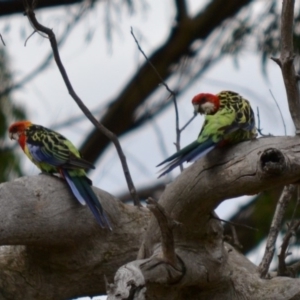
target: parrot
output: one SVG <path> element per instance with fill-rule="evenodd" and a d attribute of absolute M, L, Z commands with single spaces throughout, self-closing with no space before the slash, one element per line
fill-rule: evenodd
<path fill-rule="evenodd" d="M 236 92 L 230 91 L 222 91 L 218 94 L 200 93 L 193 97 L 192 102 L 195 113 L 204 114 L 205 118 L 200 132 L 196 141 L 193 142 L 161 162 L 157 167 L 162 165 L 168 163 L 160 172 L 159 178 L 166 174 L 184 162 L 193 162 L 201 158 L 215 148 L 237 143 L 247 140 L 254 139 L 257 135 L 254 114 L 249 102 Z"/>
<path fill-rule="evenodd" d="M 85 169 L 94 169 L 93 164 L 82 158 L 80 153 L 72 143 L 62 135 L 52 130 L 42 126 L 34 124 L 29 121 L 19 121 L 12 124 L 9 128 L 9 135 L 10 139 L 17 140 L 20 146 L 26 155 L 43 173 L 52 174 L 56 173 L 61 175 L 66 182 L 75 198 L 83 205 L 87 204 L 94 216 L 98 224 L 103 228 L 107 228 L 112 231 L 110 223 L 97 197 L 91 187 L 92 181 L 86 175 Z"/>

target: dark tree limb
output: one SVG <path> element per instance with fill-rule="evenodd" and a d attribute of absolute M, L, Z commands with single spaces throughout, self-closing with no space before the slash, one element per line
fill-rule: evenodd
<path fill-rule="evenodd" d="M 1 1 L 0 10 L 0 16 L 9 15 L 11 14 L 22 13 L 24 12 L 24 8 L 23 1 L 16 0 L 12 0 L 10 1 Z M 35 8 L 39 9 L 49 7 L 66 5 L 70 5 L 78 3 L 83 2 L 83 0 L 39 0 L 38 2 L 38 6 Z"/>
<path fill-rule="evenodd" d="M 175 18 L 177 22 L 181 22 L 183 20 L 188 17 L 187 6 L 186 0 L 175 0 L 176 16 Z"/>
<path fill-rule="evenodd" d="M 6 45 L 3 38 L 1 34 L 0 33 L 0 38 L 4 46 L 6 46 Z"/>
<path fill-rule="evenodd" d="M 294 52 L 293 39 L 294 9 L 294 0 L 286 0 L 282 2 L 281 27 L 281 51 L 280 58 L 272 58 L 281 68 L 283 78 L 285 86 L 290 113 L 294 123 L 296 130 L 296 135 L 300 134 L 300 95 L 297 83 L 298 80 L 296 72 L 293 64 L 295 55 Z"/>
<path fill-rule="evenodd" d="M 272 58 L 279 65 L 281 69 L 287 95 L 290 113 L 296 129 L 296 134 L 300 135 L 300 95 L 297 82 L 297 77 L 294 66 L 294 53 L 293 40 L 294 8 L 295 0 L 285 0 L 282 5 L 281 22 L 281 51 L 280 58 Z M 271 226 L 264 256 L 259 266 L 259 271 L 262 278 L 266 277 L 267 273 L 275 251 L 275 243 L 282 224 L 283 215 L 295 189 L 295 185 L 290 185 L 285 187 L 279 200 L 276 209 Z M 285 251 L 291 236 L 287 235 L 283 243 L 282 250 L 279 256 L 279 271 L 282 275 L 286 270 L 285 263 Z M 274 173 L 282 171 L 279 169 L 277 170 L 273 168 Z M 279 155 L 278 157 L 279 161 L 281 159 Z"/>
<path fill-rule="evenodd" d="M 295 185 L 286 185 L 283 190 L 280 198 L 277 204 L 276 209 L 272 222 L 267 240 L 265 252 L 261 262 L 258 269 L 261 277 L 265 278 L 267 274 L 272 260 L 274 255 L 275 249 L 275 245 L 279 231 L 280 231 L 284 214 L 289 203 L 295 190 Z"/>
<path fill-rule="evenodd" d="M 221 221 L 211 218 L 211 213 L 218 204 L 227 199 L 246 194 L 253 194 L 268 188 L 290 184 L 298 181 L 300 171 L 299 145 L 294 148 L 290 143 L 293 139 L 296 146 L 300 138 L 283 137 L 279 138 L 271 137 L 243 143 L 224 150 L 215 149 L 203 159 L 198 161 L 179 175 L 173 183 L 169 184 L 160 199 L 160 204 L 171 218 L 179 221 L 182 225 L 173 229 L 175 251 L 185 269 L 184 276 L 167 290 L 170 295 L 181 295 L 181 299 L 188 299 L 192 296 L 188 292 L 191 284 L 199 288 L 199 299 L 213 299 L 211 286 L 224 280 L 224 288 L 218 293 L 216 287 L 214 295 L 215 299 L 228 299 L 253 298 L 264 299 L 268 296 L 271 300 L 279 291 L 279 286 L 283 287 L 288 281 L 280 283 L 280 277 L 276 281 L 262 280 L 258 274 L 256 266 L 246 264 L 245 257 L 237 255 L 234 249 L 224 245 L 224 240 Z M 163 265 L 156 259 L 163 256 L 163 243 L 161 237 L 161 230 L 156 218 L 152 217 L 147 230 L 138 259 L 126 264 L 115 275 L 114 288 L 124 286 L 125 277 L 128 282 L 132 279 L 135 283 L 142 282 L 140 288 L 147 288 L 147 296 L 155 295 L 159 289 L 161 298 L 164 294 L 160 291 L 170 278 Z M 249 282 L 261 287 L 252 292 L 246 288 L 242 288 L 243 283 L 248 286 Z M 296 282 L 292 294 L 300 292 Z M 209 282 L 210 286 L 209 291 L 202 287 Z M 135 271 L 130 273 L 120 273 L 128 269 Z M 284 290 L 284 294 L 292 292 Z M 260 296 L 252 294 L 260 292 Z M 294 178 L 287 179 L 294 174 Z M 293 161 L 293 167 L 289 164 Z M 237 278 L 243 278 L 242 282 Z M 229 278 L 225 277 L 230 274 Z"/>
<path fill-rule="evenodd" d="M 159 225 L 162 236 L 161 242 L 162 246 L 163 260 L 168 263 L 172 266 L 176 268 L 178 266 L 178 262 L 175 251 L 173 233 L 172 234 L 173 227 L 180 224 L 177 223 L 168 216 L 163 208 L 158 202 L 151 198 L 147 198 L 147 203 L 148 203 L 147 207 L 153 214 L 157 220 Z"/>
<path fill-rule="evenodd" d="M 288 255 L 287 250 L 292 236 L 295 236 L 296 232 L 298 229 L 300 225 L 300 220 L 296 221 L 291 224 L 288 224 L 288 230 L 283 239 L 282 245 L 281 246 L 281 250 L 278 256 L 278 276 L 288 276 L 293 275 L 289 273 L 292 269 L 294 271 L 299 267 L 295 266 L 292 268 L 288 269 L 286 265 L 285 260 Z"/>
<path fill-rule="evenodd" d="M 140 201 L 130 174 L 126 159 L 117 136 L 100 123 L 96 119 L 85 105 L 76 93 L 69 79 L 66 71 L 61 61 L 55 36 L 54 32 L 51 29 L 44 26 L 37 21 L 34 11 L 32 6 L 28 5 L 26 8 L 26 14 L 30 22 L 33 26 L 36 31 L 46 34 L 49 39 L 53 52 L 54 58 L 68 90 L 70 95 L 75 101 L 82 111 L 95 127 L 108 138 L 114 143 L 116 149 L 119 156 L 125 177 L 128 187 L 133 199 L 135 206 L 141 206 Z"/>

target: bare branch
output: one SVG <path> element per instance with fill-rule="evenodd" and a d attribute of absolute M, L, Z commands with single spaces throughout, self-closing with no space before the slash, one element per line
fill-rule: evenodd
<path fill-rule="evenodd" d="M 242 249 L 243 247 L 240 243 L 237 235 L 235 227 L 232 225 L 230 225 L 232 234 L 233 242 L 233 246 L 234 246 L 239 249 Z"/>
<path fill-rule="evenodd" d="M 187 7 L 186 0 L 175 0 L 176 13 L 176 17 L 175 18 L 177 22 L 181 22 L 183 19 L 187 18 Z"/>
<path fill-rule="evenodd" d="M 54 176 L 38 175 L 36 176 L 24 177 L 0 185 L 0 211 L 1 225 L 0 248 L 0 275 L 2 279 L 0 283 L 1 290 L 5 292 L 5 298 L 17 300 L 28 299 L 36 300 L 75 299 L 83 295 L 97 295 L 105 293 L 104 273 L 111 278 L 118 267 L 135 257 L 141 241 L 141 237 L 152 213 L 145 208 L 138 209 L 131 205 L 125 205 L 119 201 L 112 195 L 93 186 L 95 192 L 114 226 L 113 233 L 99 229 L 97 224 L 91 216 L 91 211 L 76 201 L 64 181 Z M 17 285 L 22 288 L 22 294 L 13 287 Z M 16 264 L 12 269 L 11 260 Z"/>
<path fill-rule="evenodd" d="M 269 91 L 279 111 L 281 118 L 284 128 L 284 132 L 286 136 L 287 135 L 286 126 L 282 112 L 276 99 L 274 95 L 271 90 L 270 88 Z"/>
<path fill-rule="evenodd" d="M 299 135 L 300 133 L 300 97 L 299 90 L 297 84 L 297 74 L 296 74 L 293 62 L 294 61 L 293 32 L 294 8 L 294 0 L 286 0 L 282 2 L 281 27 L 281 50 L 280 59 L 276 59 L 272 58 L 281 68 L 282 73 L 285 86 L 290 113 L 294 123 L 296 130 L 296 134 Z"/>
<path fill-rule="evenodd" d="M 5 245 L 28 245 L 21 253 L 15 253 L 8 258 L 4 254 L 8 246 L 3 247 L 0 257 L 0 288 L 9 294 L 8 298 L 16 300 L 31 299 L 53 300 L 58 294 L 63 299 L 72 299 L 84 294 L 89 295 L 105 292 L 104 273 L 111 279 L 114 271 L 122 264 L 126 264 L 124 271 L 136 271 L 144 281 L 136 281 L 135 286 L 146 287 L 151 296 L 151 282 L 155 282 L 156 291 L 159 286 L 169 293 L 176 292 L 181 289 L 189 290 L 193 283 L 193 288 L 209 293 L 212 287 L 219 295 L 214 299 L 222 299 L 221 294 L 232 300 L 241 299 L 245 292 L 248 299 L 267 299 L 268 292 L 271 300 L 279 290 L 284 299 L 291 299 L 291 295 L 300 293 L 299 279 L 279 277 L 269 280 L 262 280 L 258 278 L 255 266 L 223 241 L 223 229 L 219 220 L 213 220 L 210 215 L 214 208 L 227 199 L 247 194 L 254 194 L 260 191 L 298 181 L 300 177 L 300 146 L 298 137 L 273 137 L 249 141 L 230 147 L 226 151 L 217 149 L 208 154 L 206 159 L 200 160 L 189 167 L 170 184 L 160 198 L 160 203 L 168 215 L 184 225 L 173 227 L 174 245 L 176 254 L 183 262 L 184 270 L 175 268 L 162 260 L 161 233 L 156 218 L 149 216 L 148 210 L 125 205 L 104 191 L 95 189 L 115 228 L 113 234 L 100 231 L 86 208 L 77 204 L 71 196 L 66 185 L 59 178 L 40 176 L 21 178 L 16 181 L 3 184 L 0 188 L 0 213 L 1 227 L 0 244 Z M 136 256 L 144 234 L 144 257 L 131 263 Z M 282 153 L 283 159 L 279 159 L 269 148 L 275 148 Z M 49 288 L 53 289 L 56 285 L 55 296 L 45 297 Z M 35 271 L 38 277 L 29 284 L 24 278 L 31 278 Z M 217 289 L 223 279 L 225 289 Z M 249 283 L 259 288 L 249 291 Z M 134 285 L 128 280 L 130 291 L 134 290 Z M 276 163 L 284 167 L 271 168 Z M 166 286 L 176 280 L 177 284 L 172 286 Z M 13 271 L 10 261 L 16 262 Z M 173 299 L 169 297 L 159 297 L 159 299 Z M 192 296 L 179 299 L 194 299 Z M 79 282 L 75 286 L 69 282 Z M 18 282 L 18 291 L 14 289 Z M 234 281 L 242 284 L 233 285 Z M 87 276 L 82 277 L 83 271 Z M 39 294 L 32 296 L 32 292 Z M 21 248 L 16 246 L 15 251 Z M 49 278 L 49 266 L 51 273 Z"/>
<path fill-rule="evenodd" d="M 162 245 L 163 257 L 164 261 L 170 264 L 174 267 L 176 267 L 178 263 L 177 260 L 175 250 L 173 233 L 172 232 L 173 227 L 178 224 L 168 216 L 167 215 L 163 207 L 156 201 L 152 198 L 148 198 L 147 203 L 148 203 L 147 208 L 153 213 L 157 220 L 160 228 L 162 237 L 162 242 L 161 240 Z"/>
<path fill-rule="evenodd" d="M 258 229 L 241 223 L 238 223 L 222 219 L 214 215 L 212 215 L 212 218 L 228 224 L 231 226 L 238 227 L 242 227 L 250 230 L 257 231 L 258 231 Z"/>
<path fill-rule="evenodd" d="M 1 34 L 0 33 L 0 38 L 4 46 L 6 46 L 6 45 L 3 38 Z"/>
<path fill-rule="evenodd" d="M 267 240 L 265 252 L 261 262 L 258 269 L 261 277 L 265 278 L 267 274 L 272 260 L 274 255 L 275 249 L 275 244 L 282 222 L 282 220 L 288 204 L 290 201 L 295 190 L 295 185 L 286 185 L 283 190 L 280 198 L 277 204 Z"/>
<path fill-rule="evenodd" d="M 271 57 L 271 61 L 272 60 L 281 68 L 282 67 L 281 60 L 280 59 L 275 57 Z"/>
<path fill-rule="evenodd" d="M 167 84 L 163 79 L 155 67 L 149 59 L 145 53 L 142 49 L 137 39 L 134 34 L 133 29 L 131 26 L 131 35 L 133 36 L 135 43 L 136 43 L 139 50 L 142 54 L 146 60 L 147 62 L 151 67 L 156 74 L 159 79 L 160 80 L 162 85 L 164 85 L 164 86 L 169 93 L 173 96 L 175 95 L 175 92 L 170 89 Z"/>
<path fill-rule="evenodd" d="M 147 62 L 151 67 L 154 71 L 160 80 L 163 85 L 164 85 L 166 89 L 172 96 L 172 97 L 174 104 L 175 111 L 176 127 L 176 142 L 173 144 L 176 146 L 176 150 L 179 151 L 180 149 L 180 140 L 181 132 L 185 130 L 185 129 L 194 119 L 197 115 L 195 112 L 193 116 L 180 130 L 179 125 L 179 115 L 177 101 L 175 92 L 171 90 L 167 84 L 160 75 L 159 73 L 142 49 L 137 39 L 134 34 L 132 27 L 131 29 L 131 33 L 137 45 L 139 50 L 143 55 Z M 183 171 L 183 167 L 181 164 L 180 167 L 181 172 Z M 178 1 L 183 3 L 185 1 Z"/>
<path fill-rule="evenodd" d="M 269 133 L 270 134 L 266 134 L 262 133 L 262 129 L 263 130 L 260 126 L 260 118 L 259 109 L 257 106 L 257 125 L 258 123 L 257 128 L 257 130 L 262 137 L 266 137 L 273 136 Z"/>
<path fill-rule="evenodd" d="M 298 220 L 292 224 L 292 223 L 288 225 L 288 230 L 284 237 L 281 247 L 281 250 L 279 255 L 278 256 L 278 276 L 289 276 L 288 270 L 285 261 L 286 257 L 288 256 L 287 249 L 289 245 L 291 237 L 294 236 L 300 225 L 300 220 Z"/>
<path fill-rule="evenodd" d="M 184 131 L 188 125 L 192 122 L 197 115 L 197 113 L 194 113 L 193 117 L 189 120 L 188 121 L 180 130 L 180 132 Z"/>
<path fill-rule="evenodd" d="M 39 23 L 36 18 L 33 9 L 29 6 L 26 10 L 26 14 L 28 17 L 35 30 L 39 32 L 45 33 L 48 37 L 53 51 L 54 58 L 61 74 L 68 90 L 70 94 L 82 111 L 95 127 L 113 142 L 115 146 L 121 162 L 123 170 L 129 190 L 131 194 L 135 205 L 137 206 L 141 206 L 139 198 L 132 180 L 126 160 L 126 158 L 123 152 L 117 136 L 110 131 L 100 123 L 96 119 L 78 96 L 73 88 L 66 71 L 61 61 L 56 40 L 55 35 L 51 29 L 44 26 Z"/>
<path fill-rule="evenodd" d="M 170 94 L 170 97 L 172 97 L 174 105 L 175 111 L 176 134 L 176 143 L 174 143 L 176 147 L 176 150 L 179 151 L 180 149 L 180 137 L 181 131 L 179 128 L 179 115 L 177 102 L 176 97 L 176 93 L 170 89 L 166 82 L 165 82 L 161 76 L 158 71 L 149 59 L 142 49 L 137 39 L 134 34 L 133 29 L 131 26 L 131 34 L 133 37 L 136 43 L 139 50 L 142 54 L 157 76 L 161 82 L 162 84 Z M 181 164 L 180 167 L 181 172 L 183 171 L 183 167 Z"/>
<path fill-rule="evenodd" d="M 296 129 L 296 134 L 300 135 L 300 96 L 297 84 L 297 75 L 293 63 L 294 58 L 293 35 L 294 5 L 295 0 L 285 0 L 282 5 L 281 24 L 281 51 L 280 58 L 272 58 L 281 68 L 283 78 L 285 85 L 289 107 L 290 112 Z M 283 215 L 295 189 L 294 185 L 284 186 L 282 194 L 278 202 L 271 226 L 269 236 L 268 236 L 266 248 L 262 261 L 259 266 L 259 271 L 262 278 L 266 277 L 271 262 L 275 251 L 275 243 L 281 226 Z M 286 270 L 285 263 L 286 250 L 290 238 L 288 233 L 285 238 L 279 258 L 279 272 L 283 274 Z"/>

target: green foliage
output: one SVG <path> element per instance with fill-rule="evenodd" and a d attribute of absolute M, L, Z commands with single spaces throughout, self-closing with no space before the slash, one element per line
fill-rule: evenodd
<path fill-rule="evenodd" d="M 23 109 L 17 105 L 13 104 L 12 98 L 10 94 L 0 96 L 0 183 L 10 180 L 17 177 L 21 175 L 20 161 L 18 156 L 15 150 L 17 148 L 11 144 L 9 141 L 7 134 L 7 130 L 10 124 L 15 120 L 25 119 L 25 114 Z M 9 70 L 8 65 L 8 60 L 4 50 L 0 48 L 0 93 L 12 84 L 12 77 Z"/>

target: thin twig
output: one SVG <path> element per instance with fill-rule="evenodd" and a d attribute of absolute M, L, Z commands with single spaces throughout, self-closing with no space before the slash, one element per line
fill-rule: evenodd
<path fill-rule="evenodd" d="M 244 227 L 244 228 L 255 231 L 258 231 L 258 229 L 244 224 L 234 222 L 225 220 L 220 218 L 213 215 L 211 215 L 211 218 L 215 219 L 228 224 L 234 226 Z"/>
<path fill-rule="evenodd" d="M 257 121 L 258 127 L 257 125 L 257 130 L 261 136 L 266 137 L 273 136 L 269 133 L 270 134 L 263 134 L 262 131 L 264 129 L 260 128 L 260 118 L 259 109 L 257 106 Z"/>
<path fill-rule="evenodd" d="M 149 59 L 145 53 L 142 49 L 137 39 L 134 34 L 133 29 L 131 26 L 131 35 L 132 35 L 139 50 L 142 54 L 147 62 L 153 70 L 161 82 L 161 83 L 166 89 L 170 94 L 173 100 L 175 110 L 175 114 L 176 134 L 176 143 L 174 143 L 177 151 L 181 150 L 180 149 L 180 137 L 181 131 L 179 127 L 179 115 L 176 94 L 173 90 L 171 90 L 167 84 L 163 79 L 159 73 L 156 68 Z M 180 167 L 181 172 L 183 171 L 183 167 L 181 164 Z"/>
<path fill-rule="evenodd" d="M 37 30 L 34 30 L 26 39 L 24 43 L 24 47 L 26 47 L 28 39 L 29 40 L 36 32 L 37 34 Z"/>
<path fill-rule="evenodd" d="M 0 38 L 4 46 L 6 46 L 6 45 L 3 38 L 1 34 L 0 33 Z"/>
<path fill-rule="evenodd" d="M 127 165 L 126 158 L 123 152 L 120 144 L 118 139 L 116 135 L 110 131 L 100 123 L 96 119 L 85 105 L 76 93 L 73 88 L 66 71 L 61 61 L 56 40 L 55 35 L 51 29 L 44 26 L 39 23 L 36 18 L 33 9 L 30 7 L 26 7 L 26 14 L 34 27 L 37 31 L 44 33 L 48 36 L 53 52 L 54 57 L 57 65 L 62 76 L 66 86 L 71 96 L 75 101 L 82 111 L 95 127 L 113 142 L 115 146 L 121 162 L 123 170 L 129 190 L 133 198 L 134 204 L 137 206 L 141 206 L 140 201 L 138 196 L 130 174 L 129 169 Z"/>
<path fill-rule="evenodd" d="M 295 224 L 294 221 L 296 213 L 297 210 L 300 202 L 300 186 L 298 183 L 297 188 L 297 199 L 296 204 L 294 208 L 290 223 L 291 224 Z M 283 273 L 283 271 L 287 273 L 289 272 L 293 272 L 293 269 L 289 270 L 286 266 L 284 260 L 283 262 L 281 261 L 283 256 L 280 256 L 278 263 L 278 273 Z M 289 244 L 285 250 L 285 252 L 288 252 L 288 250 Z M 281 247 L 281 252 L 283 251 Z M 283 266 L 285 267 L 282 267 Z"/>
<path fill-rule="evenodd" d="M 291 199 L 296 186 L 291 184 L 286 186 L 285 186 L 282 192 L 275 211 L 267 240 L 265 252 L 261 262 L 258 268 L 261 278 L 265 278 L 267 274 L 272 260 L 274 255 L 275 249 L 275 244 L 280 228 L 284 214 L 286 210 L 287 206 Z"/>
<path fill-rule="evenodd" d="M 194 112 L 194 114 L 192 118 L 180 129 L 180 132 L 184 131 L 187 126 L 194 120 L 197 115 L 197 112 Z"/>
<path fill-rule="evenodd" d="M 282 242 L 280 254 L 278 256 L 278 276 L 286 276 L 287 274 L 287 269 L 286 265 L 285 260 L 288 255 L 287 251 L 290 241 L 291 237 L 295 235 L 295 233 L 300 225 L 300 220 L 299 220 L 293 223 L 290 223 L 288 230 L 283 239 L 283 242 Z"/>
<path fill-rule="evenodd" d="M 230 227 L 232 234 L 233 241 L 233 245 L 240 249 L 244 248 L 243 247 L 240 243 L 238 239 L 238 238 L 235 227 L 236 226 L 230 225 Z"/>
<path fill-rule="evenodd" d="M 270 88 L 269 91 L 278 109 L 281 116 L 282 122 L 283 123 L 285 136 L 287 135 L 286 126 L 283 115 L 278 103 L 271 90 Z"/>
<path fill-rule="evenodd" d="M 156 74 L 159 79 L 160 80 L 162 85 L 164 85 L 164 86 L 171 95 L 175 95 L 175 94 L 168 86 L 159 73 L 155 67 L 149 59 L 145 53 L 142 49 L 137 39 L 134 34 L 133 29 L 131 26 L 131 35 L 132 35 L 139 50 L 143 55 L 147 62 L 151 67 Z"/>

